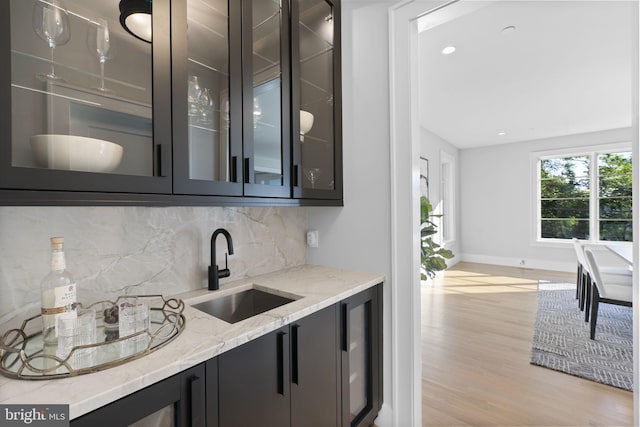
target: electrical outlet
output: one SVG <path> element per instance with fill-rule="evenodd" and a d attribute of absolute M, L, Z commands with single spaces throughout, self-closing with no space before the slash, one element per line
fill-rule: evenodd
<path fill-rule="evenodd" d="M 309 230 L 306 237 L 307 239 L 307 245 L 310 247 L 314 248 L 318 248 L 319 246 L 319 234 L 318 230 Z"/>

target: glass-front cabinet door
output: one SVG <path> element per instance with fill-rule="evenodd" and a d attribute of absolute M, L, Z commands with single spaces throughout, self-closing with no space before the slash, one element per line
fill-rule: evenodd
<path fill-rule="evenodd" d="M 0 54 L 3 58 L 0 80 L 4 95 L 0 101 L 2 110 L 1 127 L 0 188 L 88 191 L 123 191 L 147 193 L 171 193 L 171 133 L 169 33 L 169 0 L 140 1 L 68 0 L 9 0 L 1 4 L 3 29 L 0 39 Z"/>
<path fill-rule="evenodd" d="M 354 427 L 367 426 L 372 424 L 380 408 L 382 388 L 381 383 L 381 295 L 381 284 L 344 300 L 341 304 L 342 318 L 341 346 L 342 354 L 342 425 Z"/>
<path fill-rule="evenodd" d="M 340 56 L 339 47 L 340 9 L 330 0 L 292 0 L 292 58 L 293 64 L 292 89 L 293 110 L 292 119 L 294 197 L 303 197 L 335 199 L 342 198 L 341 112 L 340 93 Z"/>
<path fill-rule="evenodd" d="M 244 160 L 244 194 L 250 196 L 277 197 L 291 197 L 290 181 L 290 65 L 288 52 L 289 48 L 288 2 L 281 0 L 243 0 L 243 138 Z"/>
<path fill-rule="evenodd" d="M 174 116 L 174 154 L 175 164 L 174 193 L 186 194 L 242 195 L 243 164 L 242 159 L 242 108 L 241 41 L 240 22 L 242 11 L 240 1 L 218 0 L 184 0 L 172 2 L 172 32 Z"/>

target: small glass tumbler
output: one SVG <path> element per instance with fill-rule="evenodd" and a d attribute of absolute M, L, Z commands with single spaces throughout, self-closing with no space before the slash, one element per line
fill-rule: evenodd
<path fill-rule="evenodd" d="M 68 362 L 73 369 L 78 369 L 90 367 L 96 365 L 96 356 L 97 350 L 95 346 L 87 348 L 77 349 L 78 346 L 88 345 L 96 343 L 96 320 L 94 310 L 86 309 L 82 309 L 77 312 L 77 316 L 61 317 L 58 318 L 58 344 L 56 352 L 56 356 L 63 360 L 68 358 Z"/>
<path fill-rule="evenodd" d="M 120 339 L 126 338 L 127 336 L 139 333 L 138 335 L 125 339 L 121 343 L 121 357 L 125 357 L 146 350 L 150 340 L 150 335 L 147 333 L 150 327 L 150 310 L 148 305 L 137 298 L 133 297 L 125 299 L 118 303 L 119 311 L 118 317 L 119 325 L 119 335 Z"/>

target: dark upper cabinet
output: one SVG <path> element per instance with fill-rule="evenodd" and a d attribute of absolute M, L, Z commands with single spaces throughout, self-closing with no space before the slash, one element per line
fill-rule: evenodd
<path fill-rule="evenodd" d="M 337 0 L 156 0 L 148 3 L 153 31 L 145 36 L 123 28 L 125 1 L 115 3 L 98 0 L 9 0 L 0 6 L 4 31 L 0 32 L 0 52 L 6 65 L 0 68 L 0 83 L 7 93 L 0 101 L 2 132 L 0 147 L 0 203 L 55 201 L 94 204 L 107 203 L 179 204 L 342 204 L 342 180 L 340 74 L 340 10 Z M 25 190 L 18 196 L 5 190 Z"/>
<path fill-rule="evenodd" d="M 148 43 L 132 36 L 119 23 L 120 12 L 112 3 L 99 0 L 13 0 L 2 2 L 1 9 L 0 55 L 4 57 L 0 71 L 0 82 L 4 95 L 0 101 L 2 142 L 0 146 L 0 189 L 56 190 L 102 192 L 172 193 L 170 68 L 169 31 L 170 25 L 169 0 L 156 0 L 153 4 L 153 43 Z"/>
<path fill-rule="evenodd" d="M 342 199 L 342 150 L 341 69 L 340 36 L 341 18 L 339 2 L 329 0 L 292 0 L 292 39 L 291 50 L 292 72 L 292 124 L 294 197 L 303 198 Z"/>
<path fill-rule="evenodd" d="M 174 192 L 178 194 L 243 196 L 242 95 L 241 29 L 242 11 L 241 2 L 224 0 L 183 0 L 172 2 L 172 48 L 173 66 L 172 70 L 174 165 Z"/>
<path fill-rule="evenodd" d="M 229 1 L 225 0 L 186 0 L 173 3 L 172 49 L 173 53 L 174 152 L 175 164 L 174 193 L 189 194 L 287 198 L 291 197 L 290 172 L 290 80 L 288 3 L 260 0 Z"/>
<path fill-rule="evenodd" d="M 290 41 L 289 26 L 289 1 L 257 0 L 243 0 L 243 107 L 243 128 L 245 175 L 245 195 L 256 196 L 291 197 L 290 178 L 290 137 L 290 59 L 288 54 Z"/>
<path fill-rule="evenodd" d="M 252 0 L 233 1 L 221 0 L 186 0 L 172 3 L 172 16 L 174 160 L 174 192 L 178 194 L 215 195 L 278 198 L 342 200 L 341 107 L 339 30 L 340 14 L 337 3 L 323 0 L 296 0 L 292 1 Z"/>

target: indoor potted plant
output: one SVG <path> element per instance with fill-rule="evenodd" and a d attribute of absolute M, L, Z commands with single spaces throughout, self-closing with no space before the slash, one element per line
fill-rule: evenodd
<path fill-rule="evenodd" d="M 421 226 L 421 279 L 424 280 L 435 277 L 437 271 L 445 270 L 447 267 L 445 259 L 451 259 L 454 255 L 451 250 L 443 248 L 433 240 L 433 236 L 437 233 L 437 225 L 432 219 L 442 217 L 442 215 L 432 213 L 433 208 L 428 198 L 422 196 L 420 200 Z"/>

